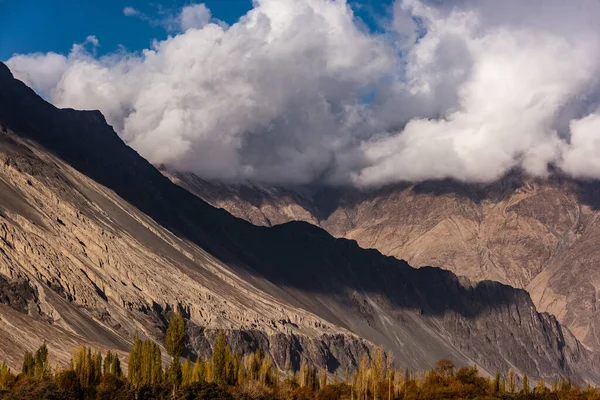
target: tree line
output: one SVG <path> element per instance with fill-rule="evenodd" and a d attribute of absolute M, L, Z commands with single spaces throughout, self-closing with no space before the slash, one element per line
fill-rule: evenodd
<path fill-rule="evenodd" d="M 84 346 L 76 350 L 67 368 L 52 368 L 48 362 L 48 347 L 44 344 L 35 352 L 25 352 L 21 372 L 11 371 L 5 363 L 0 364 L 0 399 L 124 399 L 272 400 L 393 400 L 476 399 L 573 399 L 600 400 L 600 391 L 591 387 L 579 388 L 564 380 L 548 383 L 538 379 L 534 384 L 525 374 L 521 378 L 512 368 L 503 377 L 499 372 L 493 377 L 482 377 L 476 366 L 456 369 L 451 360 L 439 360 L 431 370 L 418 372 L 395 368 L 391 355 L 378 348 L 362 356 L 356 371 L 345 370 L 341 377 L 337 372 L 332 374 L 304 360 L 297 371 L 288 365 L 281 372 L 269 356 L 256 352 L 242 355 L 232 352 L 227 345 L 224 333 L 219 332 L 213 344 L 212 356 L 206 360 L 198 356 L 193 362 L 189 357 L 181 362 L 185 346 L 185 321 L 179 313 L 173 312 L 170 316 L 164 346 L 170 358 L 170 363 L 164 365 L 160 345 L 149 339 L 140 339 L 136 333 L 127 361 L 127 370 L 123 370 L 118 354 L 108 351 L 105 355 Z"/>

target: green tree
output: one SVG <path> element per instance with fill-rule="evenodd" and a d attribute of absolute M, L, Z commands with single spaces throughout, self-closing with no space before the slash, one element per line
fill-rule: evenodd
<path fill-rule="evenodd" d="M 544 393 L 546 390 L 546 385 L 544 379 L 540 378 L 537 381 L 535 391 L 537 394 Z"/>
<path fill-rule="evenodd" d="M 181 368 L 182 382 L 181 382 L 183 386 L 187 386 L 191 384 L 192 383 L 193 367 L 191 361 L 189 357 L 187 357 L 183 364 Z"/>
<path fill-rule="evenodd" d="M 2 362 L 0 365 L 0 390 L 10 390 L 15 382 L 16 378 L 9 368 L 6 363 Z"/>
<path fill-rule="evenodd" d="M 136 333 L 134 340 L 134 344 L 129 354 L 128 365 L 128 378 L 130 382 L 134 387 L 138 388 L 144 385 L 155 385 L 162 382 L 162 359 L 159 346 L 150 339 L 140 340 Z"/>
<path fill-rule="evenodd" d="M 120 361 L 117 354 L 114 354 L 109 350 L 104 360 L 103 370 L 103 374 L 111 374 L 117 377 L 122 377 L 123 373 L 121 367 Z"/>
<path fill-rule="evenodd" d="M 28 351 L 27 350 L 24 354 L 24 358 L 22 366 L 22 374 L 27 377 L 32 377 L 34 376 L 35 368 L 35 361 L 34 357 L 32 353 Z"/>
<path fill-rule="evenodd" d="M 193 383 L 202 383 L 206 382 L 207 373 L 206 372 L 206 362 L 199 357 L 201 356 L 198 356 L 195 363 L 192 373 L 192 377 L 191 379 Z"/>
<path fill-rule="evenodd" d="M 183 316 L 178 312 L 172 312 L 170 316 L 165 341 L 165 346 L 168 353 L 172 358 L 171 365 L 169 371 L 169 377 L 172 385 L 175 389 L 181 384 L 182 378 L 182 373 L 180 359 L 183 353 L 185 346 L 185 326 Z"/>
<path fill-rule="evenodd" d="M 524 394 L 529 394 L 530 390 L 529 384 L 529 380 L 527 374 L 524 374 L 523 376 L 523 380 L 522 384 L 523 388 L 522 389 Z"/>
<path fill-rule="evenodd" d="M 71 369 L 66 370 L 60 370 L 56 371 L 54 378 L 55 383 L 59 388 L 65 392 L 73 394 L 78 397 L 82 394 L 81 387 L 79 378 L 76 373 Z"/>
<path fill-rule="evenodd" d="M 515 373 L 513 369 L 511 367 L 508 372 L 508 390 L 510 393 L 514 393 L 516 389 L 516 382 Z"/>
<path fill-rule="evenodd" d="M 100 352 L 92 353 L 91 349 L 81 345 L 73 356 L 71 362 L 71 367 L 78 378 L 82 388 L 94 387 L 99 383 L 102 373 L 102 357 Z"/>
<path fill-rule="evenodd" d="M 228 360 L 228 349 L 225 340 L 225 336 L 223 331 L 219 331 L 219 332 L 213 346 L 213 352 L 211 362 L 212 366 L 213 382 L 221 384 L 226 382 L 226 368 Z"/>
<path fill-rule="evenodd" d="M 35 354 L 34 359 L 35 366 L 34 369 L 34 374 L 35 378 L 40 379 L 44 378 L 49 372 L 48 359 L 48 349 L 45 342 L 38 349 Z"/>
<path fill-rule="evenodd" d="M 166 350 L 171 357 L 179 359 L 183 354 L 185 346 L 185 328 L 183 316 L 178 312 L 172 312 L 170 316 L 165 341 Z"/>
<path fill-rule="evenodd" d="M 140 385 L 141 377 L 141 365 L 142 361 L 141 350 L 141 342 L 139 338 L 137 331 L 134 336 L 134 341 L 133 346 L 129 354 L 128 359 L 128 377 L 130 382 L 136 387 Z"/>
<path fill-rule="evenodd" d="M 495 394 L 500 392 L 500 380 L 501 380 L 499 371 L 498 373 L 497 371 L 494 381 L 493 386 Z"/>

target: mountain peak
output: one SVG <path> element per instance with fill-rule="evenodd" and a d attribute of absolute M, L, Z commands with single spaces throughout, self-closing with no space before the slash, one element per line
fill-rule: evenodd
<path fill-rule="evenodd" d="M 355 241 L 334 238 L 319 227 L 300 223 L 289 223 L 270 228 L 257 227 L 207 203 L 173 183 L 120 139 L 98 111 L 57 110 L 4 69 L 0 102 L 0 122 L 11 132 L 1 141 L 0 202 L 2 212 L 18 214 L 19 218 L 1 217 L 0 270 L 7 271 L 7 285 L 19 285 L 8 277 L 25 278 L 33 289 L 24 292 L 40 305 L 39 310 L 49 310 L 91 341 L 100 337 L 105 345 L 123 349 L 140 326 L 154 338 L 161 336 L 169 309 L 183 308 L 196 340 L 191 340 L 194 353 L 204 352 L 204 330 L 226 328 L 238 334 L 239 352 L 254 351 L 244 329 L 260 337 L 254 338 L 282 369 L 287 360 L 320 357 L 318 365 L 331 369 L 350 367 L 365 351 L 364 343 L 376 344 L 393 351 L 401 365 L 424 369 L 439 359 L 451 357 L 460 365 L 470 365 L 474 360 L 489 373 L 516 365 L 530 376 L 549 378 L 563 376 L 600 381 L 598 370 L 591 369 L 590 355 L 558 325 L 553 317 L 538 314 L 527 292 L 497 283 L 463 284 L 453 273 L 435 268 L 413 269 L 406 262 L 358 247 Z M 297 349 L 318 349 L 319 353 L 299 354 Z M 337 338 L 328 344 L 324 335 Z M 518 320 L 519 324 L 501 322 Z"/>
<path fill-rule="evenodd" d="M 0 61 L 0 78 L 2 79 L 13 78 L 13 74 L 12 73 L 6 64 Z"/>

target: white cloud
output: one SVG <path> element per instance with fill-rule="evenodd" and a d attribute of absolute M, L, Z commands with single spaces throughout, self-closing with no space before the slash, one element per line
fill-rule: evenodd
<path fill-rule="evenodd" d="M 600 110 L 581 119 L 572 120 L 570 125 L 571 133 L 571 137 L 570 144 L 566 146 L 560 166 L 566 172 L 574 176 L 582 178 L 593 178 L 598 179 L 600 176 Z"/>
<path fill-rule="evenodd" d="M 438 101 L 454 96 L 442 108 L 434 107 L 435 113 L 442 112 L 442 118 L 412 118 L 403 130 L 368 140 L 361 146 L 367 159 L 367 167 L 353 174 L 355 182 L 362 185 L 382 184 L 400 179 L 417 180 L 450 177 L 468 181 L 489 181 L 497 179 L 513 167 L 520 167 L 534 175 L 546 175 L 548 163 L 555 161 L 560 154 L 561 140 L 556 130 L 555 119 L 565 102 L 578 96 L 595 80 L 600 68 L 600 56 L 597 38 L 582 38 L 575 42 L 557 32 L 534 29 L 529 26 L 513 25 L 508 30 L 506 21 L 495 24 L 482 25 L 486 13 L 456 9 L 445 15 L 418 2 L 406 3 L 408 9 L 424 23 L 428 33 L 411 50 L 407 58 L 405 89 L 417 98 L 430 96 Z"/>
<path fill-rule="evenodd" d="M 154 163 L 163 163 L 210 178 L 261 181 L 292 184 L 320 181 L 368 186 L 400 181 L 450 177 L 468 181 L 491 181 L 517 166 L 534 175 L 546 175 L 549 162 L 574 175 L 600 178 L 600 146 L 595 136 L 599 129 L 596 110 L 600 104 L 600 29 L 595 22 L 600 16 L 600 3 L 578 0 L 493 1 L 489 0 L 406 0 L 395 3 L 389 31 L 380 36 L 361 30 L 345 0 L 256 0 L 254 9 L 229 28 L 215 23 L 204 4 L 190 5 L 169 19 L 182 32 L 139 54 L 120 53 L 98 58 L 76 45 L 67 58 L 53 53 L 15 56 L 8 63 L 14 73 L 60 106 L 100 109 L 129 144 Z"/>
<path fill-rule="evenodd" d="M 126 16 L 136 16 L 140 15 L 140 12 L 136 9 L 132 7 L 128 6 L 125 6 L 123 10 L 123 14 Z"/>
<path fill-rule="evenodd" d="M 211 13 L 209 9 L 203 4 L 193 4 L 195 5 L 185 6 L 182 10 L 180 16 L 180 24 L 181 30 L 185 32 L 187 30 L 191 28 L 200 29 L 210 22 L 211 18 Z"/>
<path fill-rule="evenodd" d="M 91 44 L 94 46 L 99 46 L 99 42 L 96 36 L 91 35 L 87 37 L 84 43 L 85 44 Z"/>
<path fill-rule="evenodd" d="M 211 21 L 211 13 L 204 3 L 186 5 L 180 9 L 164 9 L 160 5 L 156 16 L 144 13 L 132 7 L 125 7 L 123 10 L 123 15 L 138 18 L 153 26 L 161 27 L 169 32 L 176 32 L 174 33 L 184 32 L 191 28 L 200 29 Z M 220 20 L 215 20 L 215 22 L 225 25 Z"/>
<path fill-rule="evenodd" d="M 68 61 L 66 56 L 50 52 L 45 54 L 39 53 L 24 55 L 15 55 L 6 63 L 20 79 L 29 86 L 35 89 L 40 95 L 49 100 L 53 99 L 53 92 L 58 85 L 68 67 Z"/>

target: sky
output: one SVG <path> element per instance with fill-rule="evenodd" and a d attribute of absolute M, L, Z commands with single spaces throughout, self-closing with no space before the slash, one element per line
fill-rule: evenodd
<path fill-rule="evenodd" d="M 0 60 L 6 60 L 16 53 L 50 52 L 68 53 L 74 42 L 83 41 L 89 36 L 96 36 L 103 44 L 97 49 L 100 54 L 115 51 L 121 45 L 130 51 L 140 50 L 149 47 L 153 39 L 165 39 L 169 33 L 162 27 L 150 24 L 145 21 L 126 16 L 123 12 L 125 7 L 132 7 L 158 19 L 162 15 L 179 9 L 190 2 L 171 0 L 159 2 L 151 2 L 139 0 L 126 1 L 112 0 L 95 1 L 91 0 L 1 0 L 0 5 Z M 232 23 L 252 7 L 252 0 L 210 0 L 206 3 L 221 20 Z"/>
<path fill-rule="evenodd" d="M 219 181 L 254 182 L 291 186 L 315 183 L 375 187 L 400 182 L 450 178 L 467 182 L 492 182 L 515 168 L 533 176 L 545 177 L 556 171 L 582 179 L 600 179 L 600 9 L 598 0 L 404 0 L 347 2 L 343 0 L 278 0 L 139 3 L 0 0 L 0 56 L 16 76 L 58 107 L 101 110 L 123 140 L 151 162 Z"/>
<path fill-rule="evenodd" d="M 178 12 L 183 6 L 193 4 L 191 1 L 169 0 L 154 2 L 139 0 L 126 1 L 114 0 L 95 1 L 89 0 L 0 0 L 0 61 L 8 60 L 13 54 L 21 54 L 51 51 L 64 54 L 69 52 L 74 42 L 82 42 L 89 36 L 96 36 L 101 44 L 96 51 L 101 55 L 118 50 L 119 46 L 123 46 L 130 51 L 138 51 L 150 46 L 153 39 L 165 39 L 170 33 L 162 26 L 126 16 L 123 11 L 128 6 L 158 21 L 161 17 Z M 209 0 L 204 2 L 216 18 L 229 24 L 235 23 L 238 19 L 252 8 L 252 0 Z M 371 0 L 353 4 L 355 10 L 365 23 L 374 29 L 378 29 L 377 19 L 385 15 L 386 11 L 392 4 L 393 0 Z"/>

